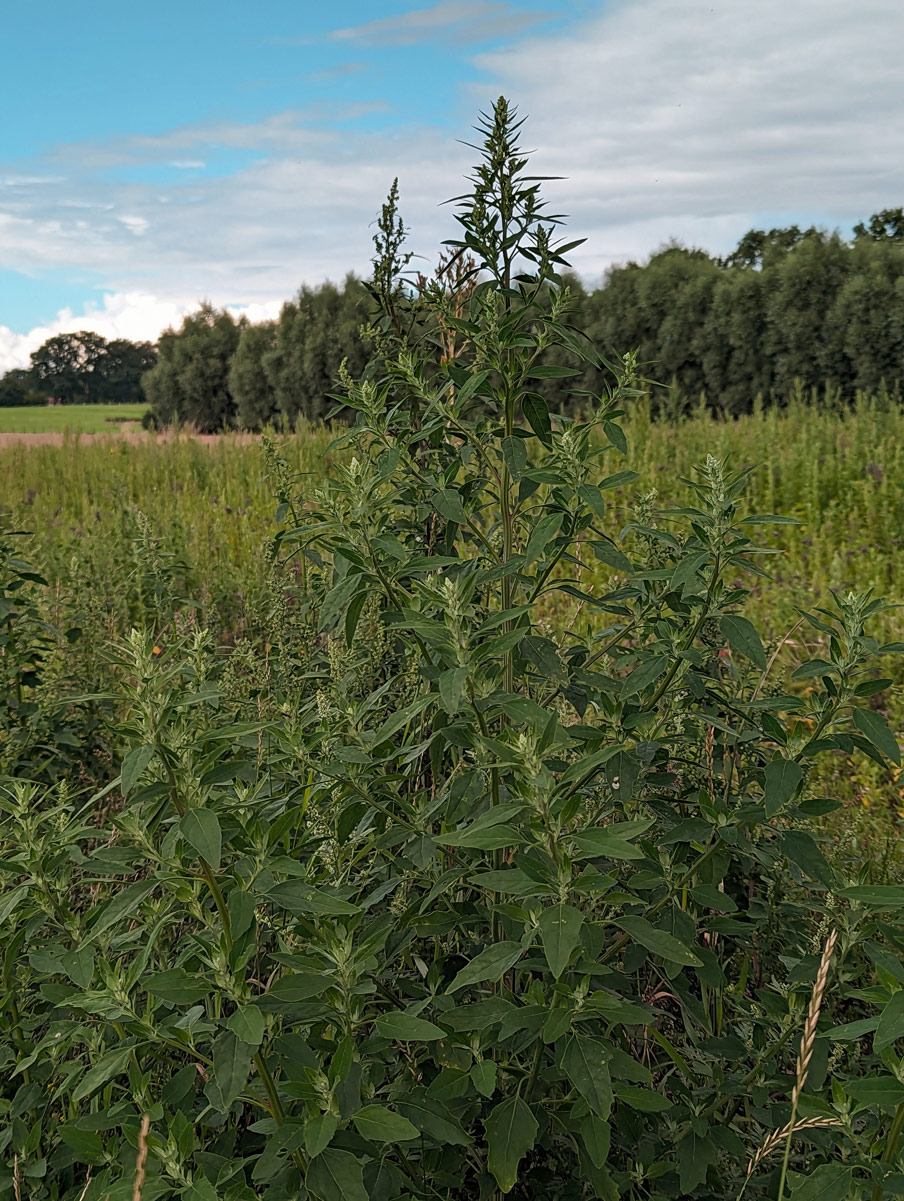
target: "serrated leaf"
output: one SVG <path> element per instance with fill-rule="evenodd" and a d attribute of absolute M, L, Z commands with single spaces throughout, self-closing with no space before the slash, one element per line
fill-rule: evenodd
<path fill-rule="evenodd" d="M 514 1095 L 496 1106 L 485 1122 L 485 1127 L 488 1147 L 487 1166 L 497 1183 L 501 1192 L 508 1194 L 517 1182 L 520 1160 L 533 1148 L 539 1126 L 529 1107 L 520 1096 Z"/>
<path fill-rule="evenodd" d="M 477 983 L 498 981 L 516 963 L 523 953 L 523 949 L 520 943 L 510 942 L 501 942 L 486 948 L 472 959 L 465 967 L 460 970 L 446 990 L 448 994 Z"/>
<path fill-rule="evenodd" d="M 218 818 L 212 810 L 205 808 L 191 808 L 180 820 L 179 826 L 182 836 L 197 853 L 213 870 L 217 870 L 220 864 L 222 845 L 222 835 Z"/>
<path fill-rule="evenodd" d="M 596 1116 L 603 1120 L 607 1119 L 611 1109 L 613 1097 L 606 1051 L 598 1040 L 578 1035 L 570 1035 L 562 1053 L 561 1064 L 562 1069 Z"/>
<path fill-rule="evenodd" d="M 385 1013 L 376 1019 L 375 1026 L 378 1032 L 384 1037 L 399 1041 L 434 1041 L 446 1037 L 446 1032 L 432 1022 L 404 1012 Z"/>
<path fill-rule="evenodd" d="M 748 619 L 735 615 L 726 615 L 720 621 L 720 630 L 731 648 L 744 656 L 761 669 L 765 670 L 767 663 L 764 647 L 756 629 Z"/>
<path fill-rule="evenodd" d="M 688 948 L 667 932 L 656 928 L 643 918 L 638 916 L 626 916 L 614 921 L 615 925 L 621 929 L 646 949 L 668 961 L 682 965 L 698 967 L 702 966 L 700 959 Z"/>
<path fill-rule="evenodd" d="M 562 975 L 579 940 L 584 918 L 580 911 L 569 905 L 561 903 L 544 909 L 539 918 L 539 926 L 544 953 L 551 972 L 556 980 Z"/>
<path fill-rule="evenodd" d="M 768 764 L 765 771 L 764 800 L 766 815 L 771 818 L 792 798 L 803 779 L 803 771 L 796 762 L 779 757 Z"/>
<path fill-rule="evenodd" d="M 363 1179 L 363 1164 L 350 1152 L 329 1147 L 311 1161 L 305 1177 L 305 1185 L 309 1193 L 321 1201 L 370 1201 Z"/>
<path fill-rule="evenodd" d="M 420 1138 L 420 1131 L 407 1118 L 380 1105 L 372 1104 L 363 1108 L 353 1115 L 352 1121 L 361 1136 L 372 1141 L 388 1143 L 407 1141 Z"/>
<path fill-rule="evenodd" d="M 884 755 L 900 766 L 901 758 L 899 745 L 886 720 L 879 714 L 872 710 L 859 708 L 854 708 L 853 713 L 853 719 L 855 724 L 869 741 Z"/>

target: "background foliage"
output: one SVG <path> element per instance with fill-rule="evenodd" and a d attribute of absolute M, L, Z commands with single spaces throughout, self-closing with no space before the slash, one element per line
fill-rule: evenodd
<path fill-rule="evenodd" d="M 6 703 L 0 715 L 0 951 L 1 1138 L 7 1196 L 89 1201 L 122 1198 L 496 1198 L 870 1198 L 902 1196 L 904 977 L 893 839 L 866 859 L 853 839 L 828 836 L 841 802 L 823 787 L 833 764 L 864 758 L 883 776 L 901 757 L 884 703 L 901 643 L 886 636 L 896 617 L 864 586 L 860 564 L 835 563 L 855 581 L 799 614 L 791 638 L 762 638 L 751 618 L 768 595 L 772 527 L 800 549 L 797 527 L 744 500 L 750 476 L 718 453 L 734 429 L 701 416 L 684 424 L 680 455 L 700 451 L 697 469 L 646 492 L 629 467 L 627 432 L 649 433 L 634 355 L 604 363 L 575 324 L 561 245 L 517 142 L 519 123 L 503 99 L 481 123 L 482 156 L 457 211 L 461 233 L 439 278 L 405 282 L 404 232 L 392 192 L 379 222 L 366 367 L 340 376 L 352 424 L 326 449 L 326 433 L 280 447 L 265 438 L 263 468 L 234 442 L 103 443 L 65 448 L 79 486 L 35 544 L 7 529 L 0 547 L 0 611 Z M 757 414 L 750 442 L 812 419 L 825 453 L 802 482 L 771 467 L 757 485 L 771 502 L 785 490 L 840 521 L 898 493 L 856 443 L 901 421 L 897 408 L 861 401 L 857 414 Z M 551 412 L 541 387 L 570 378 L 582 416 Z M 225 347 L 237 331 L 212 312 L 189 331 Z M 260 476 L 276 506 L 276 535 L 259 548 Z M 557 353 L 587 360 L 604 383 L 592 397 Z M 183 403 L 196 382 L 173 345 L 165 361 Z M 258 561 L 257 574 L 209 569 L 227 530 L 233 563 Z M 47 512 L 56 480 L 22 504 Z M 318 476 L 298 476 L 284 455 L 294 450 Z M 151 497 L 165 532 L 136 505 Z M 153 496 L 163 451 L 169 487 Z"/>

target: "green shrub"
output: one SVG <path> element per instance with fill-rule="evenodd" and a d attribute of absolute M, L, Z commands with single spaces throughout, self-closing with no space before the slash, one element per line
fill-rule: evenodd
<path fill-rule="evenodd" d="M 342 403 L 357 415 L 327 480 L 298 500 L 276 447 L 266 449 L 279 501 L 271 640 L 221 656 L 204 630 L 173 620 L 173 572 L 161 569 L 154 624 L 119 647 L 121 773 L 94 796 L 9 778 L 2 795 L 2 1134 L 8 1196 L 89 1201 L 182 1196 L 191 1201 L 537 1198 L 835 1198 L 902 1195 L 898 1143 L 904 1117 L 902 933 L 882 916 L 904 906 L 904 888 L 848 880 L 845 862 L 828 863 L 810 826 L 834 804 L 812 793 L 812 763 L 832 751 L 899 760 L 897 742 L 869 699 L 885 686 L 870 670 L 879 647 L 867 630 L 884 606 L 854 594 L 805 618 L 826 639 L 826 656 L 797 669 L 814 686 L 803 699 L 773 682 L 775 654 L 744 615 L 745 577 L 762 572 L 754 530 L 778 517 L 741 515 L 745 477 L 710 455 L 688 487 L 691 505 L 663 512 L 643 496 L 615 539 L 602 530 L 608 495 L 633 477 L 621 469 L 624 406 L 641 390 L 632 357 L 609 366 L 605 395 L 580 398 L 587 421 L 552 418 L 532 385 L 560 369 L 540 360 L 551 346 L 594 355 L 569 324 L 564 255 L 516 141 L 518 122 L 503 100 L 482 124 L 483 148 L 452 249 L 474 256 L 477 277 L 463 310 L 460 287 L 406 288 L 394 199 L 383 212 L 373 292 L 384 306 L 371 327 L 379 354 L 360 381 L 346 375 Z M 450 329 L 470 346 L 467 369 L 432 339 Z"/>

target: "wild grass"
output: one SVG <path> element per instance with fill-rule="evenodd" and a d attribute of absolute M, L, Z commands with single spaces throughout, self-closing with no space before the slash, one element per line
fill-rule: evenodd
<path fill-rule="evenodd" d="M 138 439 L 65 437 L 61 445 L 0 445 L 0 506 L 15 526 L 35 532 L 33 551 L 57 596 L 82 594 L 84 608 L 100 615 L 105 635 L 114 638 L 140 620 L 147 600 L 141 564 L 139 514 L 143 514 L 162 552 L 180 572 L 198 621 L 227 643 L 255 635 L 268 604 L 268 543 L 274 532 L 274 500 L 258 442 L 248 435 L 228 434 L 212 439 L 146 436 Z M 702 410 L 676 420 L 652 419 L 648 407 L 638 403 L 627 422 L 628 461 L 606 460 L 606 474 L 629 467 L 639 473 L 637 482 L 609 494 L 608 528 L 615 532 L 630 520 L 637 497 L 655 492 L 656 505 L 683 503 L 687 492 L 681 481 L 708 452 L 727 456 L 735 467 L 755 466 L 747 493 L 751 510 L 795 517 L 801 525 L 769 527 L 762 540 L 784 552 L 764 563 L 773 578 L 753 581 L 750 617 L 776 642 L 796 627 L 800 609 L 823 604 L 833 590 L 870 589 L 893 600 L 904 599 L 904 560 L 900 554 L 904 516 L 904 411 L 886 401 L 861 397 L 855 408 L 840 410 L 800 402 L 727 421 Z M 904 808 L 904 783 L 863 759 L 857 767 L 837 760 L 826 791 L 851 803 L 837 831 L 861 843 L 865 858 L 884 863 L 899 856 L 897 811 Z M 282 451 L 305 491 L 314 488 L 326 469 L 330 432 L 305 426 L 281 440 Z M 819 634 L 798 627 L 780 652 L 789 662 L 820 655 Z M 880 619 L 879 637 L 889 641 L 900 637 L 901 621 L 894 612 Z M 904 722 L 904 708 L 893 690 L 890 701 L 893 724 Z"/>

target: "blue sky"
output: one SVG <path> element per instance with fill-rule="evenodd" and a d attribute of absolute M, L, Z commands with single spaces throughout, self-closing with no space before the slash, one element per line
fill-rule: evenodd
<path fill-rule="evenodd" d="M 394 175 L 399 175 L 413 248 L 429 257 L 450 227 L 440 201 L 457 191 L 470 157 L 461 144 L 477 111 L 503 91 L 530 117 L 524 141 L 536 149 L 538 170 L 568 177 L 551 192 L 555 207 L 572 213 L 574 234 L 589 236 L 574 265 L 593 281 L 612 263 L 643 256 L 671 237 L 714 250 L 728 249 L 749 226 L 810 221 L 843 228 L 880 207 L 904 202 L 904 172 L 900 153 L 904 91 L 899 64 L 904 8 L 876 0 L 600 0 L 468 0 L 308 3 L 262 0 L 254 7 L 202 0 L 136 5 L 100 0 L 87 7 L 46 0 L 7 6 L 0 99 L 0 370 L 25 361 L 29 350 L 56 329 L 91 327 L 110 336 L 152 337 L 204 297 L 257 318 L 271 315 L 300 285 L 367 269 L 372 221 Z"/>

